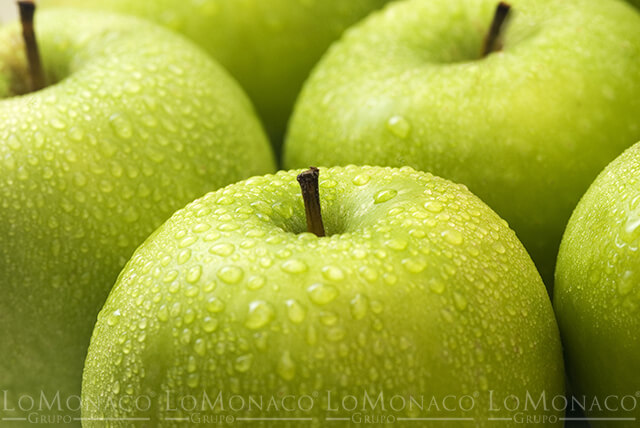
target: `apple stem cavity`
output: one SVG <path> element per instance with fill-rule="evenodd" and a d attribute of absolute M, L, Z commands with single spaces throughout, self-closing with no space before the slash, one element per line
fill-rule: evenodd
<path fill-rule="evenodd" d="M 505 26 L 511 10 L 511 5 L 505 2 L 500 2 L 497 6 L 495 11 L 489 32 L 485 38 L 484 43 L 482 57 L 486 57 L 493 52 L 501 51 L 502 47 L 502 41 L 501 41 Z"/>
<path fill-rule="evenodd" d="M 296 177 L 301 189 L 304 203 L 307 223 L 307 228 L 308 232 L 312 233 L 319 237 L 325 237 L 325 232 L 321 212 L 321 208 L 319 194 L 319 169 L 315 167 L 310 167 L 309 169 L 301 173 Z"/>
<path fill-rule="evenodd" d="M 37 91 L 45 87 L 45 79 L 34 29 L 34 16 L 36 7 L 33 1 L 17 1 L 19 10 L 22 29 L 31 80 L 31 87 L 32 91 Z"/>

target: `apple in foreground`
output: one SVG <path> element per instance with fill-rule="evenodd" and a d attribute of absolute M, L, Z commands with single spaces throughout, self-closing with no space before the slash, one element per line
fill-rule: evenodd
<path fill-rule="evenodd" d="M 573 214 L 563 238 L 558 258 L 554 303 L 564 343 L 571 383 L 578 397 L 586 396 L 590 405 L 595 397 L 601 404 L 602 410 L 591 406 L 587 408 L 588 416 L 596 418 L 640 418 L 640 406 L 630 407 L 629 401 L 635 399 L 640 384 L 640 260 L 640 144 L 636 144 L 613 162 L 602 172 L 583 197 Z M 636 427 L 637 420 L 630 421 L 593 421 L 593 427 Z M 618 397 L 615 404 L 609 399 L 609 410 L 605 410 L 604 400 L 611 396 Z M 626 396 L 626 403 L 619 402 Z"/>
<path fill-rule="evenodd" d="M 546 289 L 529 256 L 505 222 L 463 186 L 409 168 L 355 167 L 320 169 L 319 198 L 317 184 L 306 183 L 304 208 L 294 170 L 250 179 L 209 194 L 176 213 L 139 248 L 121 274 L 99 316 L 83 373 L 83 400 L 95 403 L 117 402 L 124 397 L 151 397 L 152 405 L 138 410 L 115 406 L 91 407 L 83 411 L 87 427 L 102 427 L 100 418 L 136 418 L 154 426 L 191 426 L 194 417 L 307 418 L 277 422 L 279 426 L 350 426 L 352 397 L 383 397 L 388 414 L 380 415 L 381 407 L 365 414 L 412 419 L 397 426 L 413 426 L 424 417 L 449 418 L 446 426 L 495 426 L 490 417 L 510 417 L 501 400 L 511 394 L 523 399 L 527 390 L 534 397 L 563 395 L 564 376 L 559 335 Z M 398 411 L 388 410 L 391 396 L 405 397 L 407 405 Z M 442 400 L 451 395 L 463 403 L 450 412 L 442 408 Z M 281 403 L 285 396 L 288 410 L 266 406 L 272 398 Z M 263 402 L 263 408 L 249 407 L 249 398 Z M 319 171 L 312 168 L 299 176 L 308 178 Z M 555 410 L 538 411 L 545 416 L 557 417 Z M 197 397 L 197 410 L 190 409 L 192 397 Z M 439 409 L 428 403 L 433 399 L 439 402 Z M 487 401 L 492 393 L 494 412 Z M 423 410 L 408 402 L 423 403 Z M 402 399 L 392 404 L 399 409 Z"/>
<path fill-rule="evenodd" d="M 279 151 L 295 99 L 310 71 L 331 43 L 339 37 L 345 29 L 367 15 L 371 11 L 381 7 L 390 0 L 200 0 L 196 1 L 170 0 L 137 1 L 127 0 L 39 0 L 43 7 L 62 5 L 111 11 L 132 14 L 152 20 L 184 34 L 203 48 L 221 63 L 240 83 L 256 106 L 275 148 Z"/>
<path fill-rule="evenodd" d="M 30 82 L 20 28 L 16 24 L 0 28 L 0 345 L 0 390 L 6 392 L 2 399 L 2 417 L 23 417 L 18 401 L 22 395 L 39 400 L 42 391 L 50 402 L 58 391 L 66 413 L 66 397 L 80 394 L 82 368 L 95 319 L 122 267 L 137 246 L 177 209 L 197 197 L 237 180 L 275 170 L 270 147 L 247 97 L 226 72 L 192 44 L 166 30 L 137 19 L 95 13 L 44 11 L 36 17 L 36 32 L 48 87 L 27 94 Z M 3 419 L 0 426 L 23 426 Z"/>
<path fill-rule="evenodd" d="M 354 27 L 322 60 L 305 85 L 295 109 L 284 150 L 284 167 L 297 168 L 316 163 L 324 165 L 367 164 L 414 167 L 464 184 L 509 222 L 531 255 L 550 289 L 557 251 L 566 222 L 582 194 L 604 166 L 640 138 L 640 14 L 622 1 L 559 0 L 513 0 L 511 17 L 495 49 L 482 57 L 481 53 L 496 5 L 496 0 L 457 0 L 447 1 L 411 0 L 392 4 Z"/>

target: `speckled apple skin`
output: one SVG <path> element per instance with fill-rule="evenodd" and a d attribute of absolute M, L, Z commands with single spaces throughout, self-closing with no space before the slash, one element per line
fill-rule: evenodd
<path fill-rule="evenodd" d="M 636 144 L 613 162 L 602 172 L 583 197 L 572 216 L 562 241 L 557 265 L 554 301 L 563 338 L 570 377 L 575 393 L 590 397 L 597 396 L 601 402 L 610 395 L 635 397 L 640 386 L 640 256 L 638 249 L 640 238 L 640 145 Z M 589 417 L 634 417 L 640 419 L 640 408 L 636 407 L 632 412 L 589 412 Z M 637 421 L 617 422 L 593 421 L 593 427 L 636 427 Z"/>
<path fill-rule="evenodd" d="M 578 200 L 605 165 L 640 138 L 640 15 L 622 1 L 569 0 L 511 1 L 514 13 L 504 36 L 504 50 L 480 60 L 481 47 L 497 2 L 493 0 L 409 1 L 391 4 L 352 29 L 329 51 L 307 81 L 295 108 L 284 150 L 284 167 L 301 168 L 313 163 L 329 165 L 357 164 L 408 165 L 466 185 L 509 222 L 531 255 L 548 287 L 552 286 L 554 264 L 564 228 Z"/>
<path fill-rule="evenodd" d="M 295 100 L 308 74 L 332 42 L 338 38 L 345 29 L 390 0 L 152 0 L 142 1 L 120 0 L 39 0 L 39 6 L 46 7 L 61 5 L 106 10 L 137 15 L 164 25 L 186 35 L 217 59 L 240 83 L 255 105 L 275 148 L 279 151 Z"/>
<path fill-rule="evenodd" d="M 102 403 L 129 394 L 157 397 L 150 412 L 132 412 L 90 409 L 83 417 L 147 417 L 151 427 L 187 427 L 190 422 L 168 421 L 166 417 L 191 417 L 187 411 L 166 411 L 168 395 L 172 401 L 191 394 L 259 396 L 263 397 L 319 393 L 317 406 L 309 413 L 228 412 L 235 417 L 314 417 L 312 422 L 277 422 L 280 427 L 348 425 L 344 422 L 325 422 L 325 416 L 348 416 L 324 411 L 326 390 L 338 397 L 367 391 L 373 394 L 437 397 L 478 393 L 477 408 L 466 415 L 475 418 L 477 427 L 496 426 L 486 418 L 504 416 L 504 412 L 489 413 L 488 390 L 495 390 L 495 397 L 544 390 L 550 396 L 563 393 L 564 376 L 559 335 L 547 292 L 529 256 L 505 222 L 463 186 L 409 168 L 352 167 L 320 168 L 320 196 L 327 237 L 319 238 L 305 231 L 304 209 L 294 170 L 255 178 L 213 192 L 181 209 L 138 249 L 118 280 L 98 318 L 83 375 L 83 399 Z M 469 422 L 449 421 L 447 426 L 468 426 Z M 465 416 L 446 412 L 426 416 Z M 396 426 L 415 426 L 415 422 L 398 422 Z M 266 422 L 252 422 L 256 426 L 277 426 Z M 96 422 L 85 427 L 102 426 Z"/>
<path fill-rule="evenodd" d="M 102 14 L 51 11 L 37 14 L 36 29 L 45 68 L 54 84 L 37 93 L 12 97 L 11 85 L 5 85 L 0 102 L 0 340 L 0 390 L 9 390 L 9 407 L 14 407 L 19 394 L 61 391 L 61 399 L 80 392 L 82 367 L 96 316 L 118 274 L 137 246 L 178 208 L 197 197 L 242 178 L 275 170 L 269 145 L 247 97 L 222 68 L 185 40 L 143 21 Z M 0 81 L 21 81 L 9 77 L 13 71 L 25 68 L 19 27 L 11 26 L 0 31 Z"/>

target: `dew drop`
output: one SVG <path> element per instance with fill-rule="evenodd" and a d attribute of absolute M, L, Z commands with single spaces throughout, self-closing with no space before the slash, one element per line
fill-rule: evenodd
<path fill-rule="evenodd" d="M 340 281 L 344 279 L 344 272 L 339 267 L 328 265 L 329 266 L 324 266 L 321 271 L 324 278 L 331 281 Z"/>
<path fill-rule="evenodd" d="M 208 299 L 206 303 L 206 309 L 211 313 L 218 313 L 224 310 L 225 306 L 224 302 L 218 298 L 214 296 L 213 296 L 209 298 Z"/>
<path fill-rule="evenodd" d="M 443 204 L 437 201 L 429 201 L 424 204 L 424 208 L 429 211 L 433 213 L 438 213 L 442 212 L 444 208 Z"/>
<path fill-rule="evenodd" d="M 396 190 L 392 189 L 387 189 L 377 192 L 374 196 L 374 203 L 377 204 L 386 202 L 392 199 L 396 196 L 398 192 Z"/>
<path fill-rule="evenodd" d="M 312 302 L 319 305 L 324 305 L 329 303 L 333 301 L 339 295 L 338 289 L 334 286 L 320 283 L 311 285 L 308 289 L 309 296 Z"/>
<path fill-rule="evenodd" d="M 279 376 L 285 380 L 292 380 L 295 376 L 295 370 L 296 372 L 295 364 L 292 359 L 289 351 L 282 352 L 282 354 L 278 362 L 276 370 Z"/>
<path fill-rule="evenodd" d="M 270 304 L 264 301 L 255 301 L 249 304 L 249 310 L 247 318 L 245 322 L 245 326 L 250 329 L 255 330 L 262 328 L 272 321 L 275 315 L 273 308 Z"/>
<path fill-rule="evenodd" d="M 286 260 L 281 266 L 282 270 L 288 273 L 295 274 L 303 273 L 307 271 L 307 266 L 304 262 L 294 259 L 290 260 Z"/>
<path fill-rule="evenodd" d="M 449 229 L 442 232 L 442 234 L 443 238 L 449 243 L 457 246 L 462 244 L 464 239 L 463 236 L 459 231 L 451 229 Z"/>
<path fill-rule="evenodd" d="M 244 272 L 240 267 L 234 266 L 224 266 L 218 271 L 217 276 L 224 282 L 228 284 L 233 285 L 239 283 L 243 276 Z"/>
<path fill-rule="evenodd" d="M 453 292 L 454 303 L 456 308 L 461 311 L 466 309 L 468 305 L 468 303 L 465 297 L 461 294 L 457 292 Z"/>
<path fill-rule="evenodd" d="M 110 125 L 115 133 L 120 137 L 124 139 L 130 139 L 133 135 L 133 128 L 131 122 L 121 114 L 117 113 L 112 115 L 109 119 Z"/>
<path fill-rule="evenodd" d="M 236 358 L 234 365 L 235 370 L 241 373 L 244 373 L 248 371 L 251 367 L 253 360 L 253 355 L 249 354 Z"/>
<path fill-rule="evenodd" d="M 205 317 L 202 322 L 202 326 L 203 330 L 207 333 L 211 333 L 215 331 L 216 330 L 218 326 L 218 322 L 216 318 L 209 317 Z"/>
<path fill-rule="evenodd" d="M 358 186 L 362 186 L 368 184 L 371 178 L 370 175 L 366 174 L 361 174 L 356 176 L 355 176 L 352 181 L 354 185 Z"/>
<path fill-rule="evenodd" d="M 429 284 L 429 288 L 434 292 L 437 294 L 443 294 L 446 288 L 446 286 L 444 282 L 438 279 L 432 279 Z"/>
<path fill-rule="evenodd" d="M 203 356 L 206 354 L 206 344 L 203 339 L 197 339 L 194 344 L 194 350 L 198 355 Z"/>
<path fill-rule="evenodd" d="M 294 323 L 298 324 L 303 322 L 306 316 L 306 312 L 303 306 L 297 301 L 292 299 L 286 301 L 287 309 L 287 315 L 290 321 Z"/>
<path fill-rule="evenodd" d="M 368 309 L 368 298 L 362 294 L 358 294 L 350 301 L 350 309 L 353 319 L 358 320 L 362 319 L 366 316 Z"/>
<path fill-rule="evenodd" d="M 222 243 L 212 246 L 209 250 L 210 253 L 221 257 L 227 257 L 231 255 L 235 250 L 235 246 L 233 244 L 227 243 Z"/>
<path fill-rule="evenodd" d="M 202 266 L 199 265 L 191 267 L 187 272 L 186 279 L 186 281 L 192 284 L 194 284 L 200 279 L 202 272 Z"/>
<path fill-rule="evenodd" d="M 331 328 L 327 331 L 326 336 L 329 341 L 336 342 L 341 341 L 346 335 L 346 331 L 343 327 L 339 326 L 338 326 Z"/>
<path fill-rule="evenodd" d="M 395 115 L 390 118 L 387 122 L 387 128 L 391 133 L 400 138 L 404 139 L 408 137 L 411 131 L 411 126 L 409 122 L 404 117 L 399 115 Z"/>

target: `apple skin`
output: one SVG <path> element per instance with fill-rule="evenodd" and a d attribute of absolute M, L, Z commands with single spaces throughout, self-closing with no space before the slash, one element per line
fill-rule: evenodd
<path fill-rule="evenodd" d="M 298 93 L 312 68 L 332 42 L 338 38 L 346 28 L 355 23 L 372 11 L 382 6 L 390 0 L 204 0 L 197 1 L 169 0 L 138 1 L 124 0 L 40 0 L 39 5 L 46 7 L 62 5 L 107 10 L 137 15 L 155 21 L 184 34 L 203 48 L 221 63 L 240 83 L 254 103 L 276 150 L 280 150 L 288 120 Z"/>
<path fill-rule="evenodd" d="M 151 426 L 191 427 L 190 422 L 168 422 L 166 417 L 190 417 L 186 412 L 166 410 L 187 395 L 216 397 L 218 393 L 263 396 L 300 395 L 331 391 L 335 398 L 362 392 L 437 397 L 478 393 L 477 406 L 468 416 L 477 417 L 475 427 L 496 426 L 486 418 L 505 416 L 505 410 L 489 413 L 488 390 L 495 390 L 495 397 L 545 391 L 548 396 L 563 395 L 564 375 L 559 335 L 548 295 L 531 259 L 506 223 L 464 187 L 410 168 L 352 167 L 320 168 L 320 196 L 327 238 L 307 233 L 302 201 L 294 170 L 255 178 L 212 192 L 177 212 L 139 248 L 121 274 L 97 320 L 83 374 L 83 400 L 96 403 L 116 402 L 125 396 L 154 396 L 151 410 L 136 412 L 109 406 L 84 410 L 83 417 L 148 418 Z M 288 417 L 314 417 L 316 422 L 279 422 L 279 426 L 326 426 L 325 416 L 339 416 L 320 409 L 320 397 L 316 408 L 308 414 L 288 413 Z M 284 415 L 231 412 L 235 417 Z M 468 422 L 448 422 L 448 426 L 468 426 Z M 100 427 L 100 422 L 88 422 L 85 427 Z M 200 416 L 217 414 L 206 410 Z"/>
<path fill-rule="evenodd" d="M 533 258 L 548 288 L 552 288 L 553 270 L 562 232 L 575 205 L 603 166 L 640 138 L 640 80 L 630 76 L 640 76 L 640 15 L 628 5 L 620 1 L 558 0 L 512 1 L 514 16 L 506 30 L 504 50 L 479 60 L 482 44 L 496 5 L 496 0 L 456 0 L 444 2 L 413 0 L 392 4 L 354 27 L 324 57 L 306 83 L 294 111 L 284 149 L 284 167 L 297 168 L 311 164 L 342 165 L 351 163 L 396 166 L 408 165 L 465 184 L 509 222 Z"/>
<path fill-rule="evenodd" d="M 0 281 L 2 288 L 0 303 L 0 390 L 8 392 L 8 408 L 17 408 L 18 393 L 39 397 L 42 389 L 50 400 L 57 390 L 64 397 L 80 394 L 83 363 L 96 316 L 118 274 L 137 246 L 174 211 L 195 198 L 239 179 L 276 170 L 270 146 L 246 95 L 227 73 L 191 43 L 160 27 L 139 20 L 102 13 L 43 11 L 36 18 L 36 29 L 44 66 L 54 84 L 41 91 L 20 96 L 7 89 L 23 87 L 25 61 L 19 26 L 15 25 L 0 29 L 0 65 L 2 81 L 16 83 L 5 85 L 0 101 Z M 5 412 L 3 406 L 2 417 L 23 417 L 20 413 Z M 2 421 L 1 426 L 25 426 L 17 423 Z"/>
<path fill-rule="evenodd" d="M 636 144 L 609 165 L 597 178 L 578 204 L 569 222 L 561 244 L 556 273 L 556 286 L 554 292 L 554 304 L 562 334 L 572 386 L 578 396 L 598 397 L 602 403 L 608 395 L 635 395 L 640 385 L 640 315 L 640 255 L 637 250 L 640 240 L 639 216 L 640 210 L 640 144 Z M 633 412 L 590 412 L 589 417 L 634 417 L 640 419 L 640 407 L 636 407 Z M 594 422 L 592 427 L 637 427 L 637 422 Z"/>

